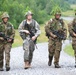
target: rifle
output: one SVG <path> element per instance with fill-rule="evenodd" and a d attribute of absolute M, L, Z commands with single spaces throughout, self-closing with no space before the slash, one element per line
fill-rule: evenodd
<path fill-rule="evenodd" d="M 0 37 L 4 37 L 2 38 L 7 41 L 10 39 L 12 40 L 11 43 L 13 43 L 14 39 L 13 39 L 8 36 L 7 36 L 2 32 L 0 32 Z"/>
<path fill-rule="evenodd" d="M 63 32 L 56 31 L 52 31 L 53 34 L 57 36 L 60 40 L 65 40 L 66 39 Z"/>
<path fill-rule="evenodd" d="M 35 37 L 35 35 L 31 27 L 26 23 L 25 24 L 26 29 L 27 28 L 30 33 L 30 35 L 29 33 L 30 37 L 31 39 L 34 35 Z M 35 45 L 37 40 L 37 39 L 37 37 L 34 41 Z"/>

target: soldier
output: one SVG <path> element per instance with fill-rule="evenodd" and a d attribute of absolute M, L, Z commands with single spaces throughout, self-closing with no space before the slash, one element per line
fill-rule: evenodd
<path fill-rule="evenodd" d="M 6 65 L 5 63 L 6 71 L 8 71 L 10 70 L 10 53 L 12 45 L 14 38 L 15 32 L 13 27 L 11 23 L 8 22 L 9 18 L 9 16 L 7 12 L 4 12 L 2 16 L 2 22 L 0 24 L 0 71 L 2 71 L 4 70 L 3 67 L 4 52 L 5 52 L 5 57 Z"/>
<path fill-rule="evenodd" d="M 68 26 L 70 35 L 72 38 L 72 46 L 74 50 L 75 60 L 75 69 L 76 67 L 76 11 L 75 13 L 75 17 L 71 23 L 70 22 Z"/>
<path fill-rule="evenodd" d="M 25 52 L 24 53 L 24 57 L 25 67 L 23 68 L 27 69 L 31 67 L 31 64 L 33 56 L 33 51 L 34 51 L 37 38 L 40 34 L 41 33 L 39 25 L 37 22 L 37 20 L 36 22 L 33 18 L 32 20 L 33 13 L 31 11 L 27 11 L 29 12 L 26 12 L 25 17 L 26 19 L 22 21 L 20 25 L 19 24 L 19 29 L 20 35 L 24 41 L 23 44 L 23 48 Z"/>
<path fill-rule="evenodd" d="M 62 14 L 58 12 L 55 14 L 55 18 L 50 20 L 46 25 L 45 28 L 46 36 L 48 36 L 49 40 L 48 48 L 49 54 L 49 58 L 48 65 L 51 66 L 53 57 L 54 55 L 54 62 L 55 68 L 60 68 L 59 63 L 59 59 L 62 45 L 62 40 L 64 39 L 65 41 L 66 37 L 66 29 L 64 28 L 64 24 L 63 19 L 60 19 L 61 15 Z M 60 36 L 58 33 L 58 32 L 62 34 L 60 35 L 65 34 L 60 38 L 58 37 Z M 54 32 L 58 31 L 55 35 L 53 31 L 56 31 Z M 56 35 L 57 33 L 58 35 Z"/>

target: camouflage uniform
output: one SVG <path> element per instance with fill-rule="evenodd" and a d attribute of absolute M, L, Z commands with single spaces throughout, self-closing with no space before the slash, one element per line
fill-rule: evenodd
<path fill-rule="evenodd" d="M 46 24 L 45 29 L 46 33 L 49 34 L 49 42 L 48 46 L 49 56 L 49 60 L 48 65 L 51 66 L 52 60 L 54 55 L 54 63 L 55 65 L 59 65 L 59 59 L 62 46 L 62 39 L 61 41 L 58 37 L 54 38 L 51 36 L 53 36 L 52 33 L 53 35 L 52 30 L 52 29 L 56 30 L 59 31 L 57 30 L 62 30 L 63 31 L 62 34 L 63 32 L 66 39 L 66 30 L 64 26 L 64 23 L 62 19 L 57 20 L 55 17 L 54 19 L 52 19 Z M 52 34 L 50 34 L 51 32 Z"/>
<path fill-rule="evenodd" d="M 23 44 L 23 49 L 25 50 L 24 55 L 24 62 L 29 61 L 30 65 L 31 64 L 33 55 L 33 51 L 35 50 L 35 43 L 37 42 L 32 41 L 31 37 L 29 36 L 32 34 L 29 35 L 21 31 L 26 30 L 28 30 L 29 31 L 26 25 L 28 24 L 29 29 L 30 27 L 30 32 L 31 30 L 34 34 L 34 36 L 38 37 L 40 34 L 40 32 L 41 34 L 39 25 L 33 18 L 30 24 L 27 23 L 27 20 L 23 20 L 19 26 L 19 29 L 20 35 L 24 41 Z M 26 15 L 31 13 L 32 12 L 27 12 Z"/>
<path fill-rule="evenodd" d="M 9 68 L 10 70 L 10 53 L 12 45 L 13 42 L 7 42 L 7 40 L 2 40 L 3 37 L 0 37 L 0 68 L 3 68 L 3 64 L 4 54 L 5 51 L 5 57 L 6 65 L 6 69 Z M 0 32 L 2 32 L 6 35 L 4 36 L 8 36 L 10 39 L 14 39 L 15 32 L 13 27 L 11 23 L 7 22 L 8 23 L 1 22 L 0 25 Z M 2 19 L 2 20 L 7 17 L 8 19 L 9 17 L 9 15 L 5 12 L 4 14 L 3 12 Z"/>
<path fill-rule="evenodd" d="M 74 50 L 75 58 L 75 68 L 76 66 L 76 36 L 75 37 L 73 33 L 75 33 L 76 34 L 76 32 L 73 31 L 74 28 L 76 31 L 76 16 L 73 21 L 71 23 L 70 22 L 68 26 L 70 35 L 72 38 L 72 46 Z"/>

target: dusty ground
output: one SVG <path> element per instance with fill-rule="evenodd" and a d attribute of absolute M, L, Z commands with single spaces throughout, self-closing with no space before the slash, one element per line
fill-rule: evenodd
<path fill-rule="evenodd" d="M 76 69 L 74 67 L 74 57 L 68 56 L 65 52 L 64 54 L 63 48 L 67 45 L 65 44 L 69 44 L 69 43 L 67 40 L 63 45 L 63 46 L 60 59 L 60 64 L 62 68 L 58 69 L 54 68 L 54 67 L 53 63 L 51 67 L 50 68 L 47 64 L 48 60 L 48 52 L 47 47 L 48 49 L 48 44 L 46 43 L 37 44 L 38 47 L 39 48 L 34 51 L 34 55 L 32 64 L 32 68 L 28 69 L 29 70 L 24 70 L 24 65 L 23 56 L 24 52 L 22 48 L 23 47 L 13 48 L 11 51 L 11 70 L 9 72 L 3 71 L 5 72 L 0 72 L 0 75 L 76 75 Z"/>

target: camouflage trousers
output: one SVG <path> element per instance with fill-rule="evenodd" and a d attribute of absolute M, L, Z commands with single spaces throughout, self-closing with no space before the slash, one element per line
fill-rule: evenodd
<path fill-rule="evenodd" d="M 31 39 L 27 40 L 29 39 L 25 39 L 23 44 L 24 54 L 24 62 L 29 61 L 30 64 L 32 61 L 33 56 L 33 52 L 35 49 L 35 44 L 34 43 Z"/>
<path fill-rule="evenodd" d="M 0 42 L 0 68 L 3 68 L 4 60 L 3 62 L 4 58 L 4 52 L 5 54 L 6 67 L 9 67 L 10 65 L 10 53 L 12 44 L 10 43 L 5 44 L 2 42 Z"/>
<path fill-rule="evenodd" d="M 61 41 L 58 39 L 52 39 L 50 36 L 49 41 L 49 42 L 48 46 L 49 56 L 53 58 L 54 56 L 54 64 L 56 64 L 54 65 L 59 64 L 60 53 L 61 51 L 62 45 L 62 41 Z"/>
<path fill-rule="evenodd" d="M 74 50 L 75 60 L 76 63 L 76 38 L 72 38 L 72 46 Z"/>

